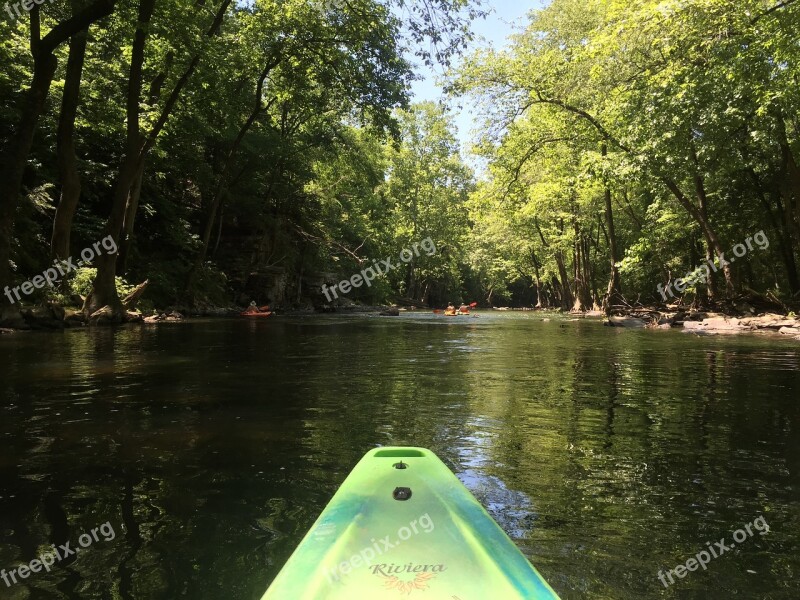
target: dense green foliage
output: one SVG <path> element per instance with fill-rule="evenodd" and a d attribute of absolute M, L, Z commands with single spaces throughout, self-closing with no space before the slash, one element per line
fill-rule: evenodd
<path fill-rule="evenodd" d="M 476 217 L 474 263 L 487 287 L 501 290 L 522 279 L 540 289 L 543 304 L 590 307 L 622 292 L 630 299 L 661 300 L 655 287 L 681 276 L 723 252 L 728 260 L 734 246 L 763 229 L 771 245 L 767 251 L 754 245 L 745 258 L 689 289 L 699 300 L 737 294 L 744 286 L 786 297 L 800 291 L 796 259 L 800 244 L 800 172 L 795 158 L 800 148 L 798 77 L 800 4 L 767 0 L 694 0 L 678 1 L 554 0 L 546 9 L 532 13 L 530 24 L 505 51 L 479 50 L 463 67 L 455 90 L 477 96 L 486 108 L 487 128 L 479 149 L 490 163 L 490 174 L 471 201 Z"/>
<path fill-rule="evenodd" d="M 0 287 L 18 284 L 108 235 L 118 241 L 119 257 L 99 256 L 85 311 L 120 306 L 118 276 L 133 284 L 149 279 L 148 298 L 156 305 L 222 305 L 233 301 L 322 306 L 322 288 L 430 237 L 437 252 L 418 256 L 347 297 L 369 303 L 403 299 L 436 304 L 464 300 L 575 308 L 662 300 L 656 289 L 712 260 L 718 268 L 711 278 L 685 286 L 688 298 L 701 301 L 733 297 L 747 287 L 785 300 L 800 291 L 797 262 L 800 249 L 800 136 L 798 78 L 800 4 L 767 0 L 689 0 L 679 1 L 557 0 L 530 15 L 530 22 L 505 50 L 479 49 L 456 68 L 451 91 L 476 99 L 485 109 L 486 127 L 475 149 L 488 167 L 476 180 L 461 158 L 448 111 L 433 103 L 407 105 L 414 60 L 450 64 L 469 38 L 469 22 L 482 13 L 470 0 L 312 0 L 259 0 L 249 3 L 166 0 L 56 0 L 19 19 L 0 22 L 2 73 L 0 77 L 0 136 L 4 155 L 0 200 Z M 763 229 L 770 247 L 753 246 L 738 262 L 726 266 L 718 257 Z"/>
<path fill-rule="evenodd" d="M 101 289 L 108 274 L 133 282 L 150 280 L 149 295 L 157 304 L 226 304 L 233 300 L 293 304 L 318 300 L 321 281 L 348 274 L 368 260 L 399 253 L 406 244 L 431 235 L 446 241 L 456 221 L 434 214 L 448 194 L 465 201 L 469 175 L 459 163 L 443 112 L 431 105 L 405 113 L 413 60 L 447 64 L 469 38 L 469 21 L 481 13 L 469 0 L 439 0 L 420 2 L 265 0 L 244 4 L 150 0 L 113 2 L 113 13 L 90 22 L 80 69 L 71 71 L 76 40 L 86 29 L 52 48 L 52 58 L 37 48 L 95 4 L 78 0 L 70 6 L 57 2 L 31 12 L 32 18 L 2 23 L 4 69 L 0 85 L 3 148 L 7 166 L 21 158 L 19 189 L 3 188 L 0 220 L 12 237 L 11 276 L 0 277 L 0 284 L 17 284 L 46 268 L 52 257 L 67 258 L 109 234 L 120 243 L 119 258 L 111 262 L 100 256 L 94 290 L 106 305 L 118 302 L 116 287 Z M 366 301 L 427 289 L 445 274 L 458 286 L 453 252 L 420 259 L 367 291 Z M 421 188 L 419 216 L 409 204 L 420 161 L 438 161 Z M 68 219 L 58 216 L 67 205 L 70 176 L 79 189 Z M 431 138 L 431 149 L 409 147 L 422 136 Z M 70 80 L 79 87 L 70 119 Z M 52 85 L 42 64 L 52 59 L 55 68 Z M 36 89 L 47 98 L 38 110 L 32 98 Z M 463 235 L 465 218 L 461 212 L 457 221 Z M 24 149 L 26 134 L 31 138 L 30 154 Z M 16 177 L 9 165 L 6 180 Z"/>

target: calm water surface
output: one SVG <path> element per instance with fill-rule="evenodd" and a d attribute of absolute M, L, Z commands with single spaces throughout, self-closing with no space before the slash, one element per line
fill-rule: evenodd
<path fill-rule="evenodd" d="M 18 565 L 107 522 L 114 528 L 115 540 L 100 539 L 80 554 L 8 588 L 0 579 L 0 599 L 170 599 L 257 600 L 357 460 L 371 447 L 394 444 L 426 446 L 437 452 L 484 505 L 563 598 L 800 599 L 800 345 L 793 341 L 759 337 L 696 337 L 676 332 L 622 330 L 602 327 L 599 322 L 517 313 L 453 319 L 424 314 L 399 317 L 280 317 L 262 322 L 227 320 L 0 337 L 0 569 Z M 762 515 L 772 530 L 765 537 L 757 534 L 665 590 L 656 573 L 674 567 Z"/>

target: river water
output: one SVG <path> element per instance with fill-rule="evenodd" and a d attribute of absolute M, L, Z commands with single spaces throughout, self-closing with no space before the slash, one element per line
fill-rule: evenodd
<path fill-rule="evenodd" d="M 602 327 L 599 322 L 529 313 L 482 313 L 479 318 L 408 314 L 397 318 L 362 316 L 278 317 L 262 321 L 224 320 L 0 336 L 0 569 L 9 570 L 69 541 L 75 548 L 82 534 L 107 526 L 82 552 L 10 586 L 0 581 L 0 598 L 257 600 L 352 467 L 367 450 L 378 445 L 416 445 L 433 449 L 455 472 L 563 598 L 799 599 L 800 593 L 800 344 L 770 336 L 698 337 L 674 331 L 636 331 Z M 735 531 L 758 520 L 764 527 L 708 564 L 665 587 L 657 577 L 722 539 L 729 546 Z"/>

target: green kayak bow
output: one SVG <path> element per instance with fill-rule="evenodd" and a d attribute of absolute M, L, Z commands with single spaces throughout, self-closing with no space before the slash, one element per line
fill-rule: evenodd
<path fill-rule="evenodd" d="M 479 503 L 435 454 L 424 448 L 386 447 L 370 450 L 355 467 L 275 579 L 261 600 L 382 600 L 386 599 L 485 600 L 558 600 L 558 596 Z"/>

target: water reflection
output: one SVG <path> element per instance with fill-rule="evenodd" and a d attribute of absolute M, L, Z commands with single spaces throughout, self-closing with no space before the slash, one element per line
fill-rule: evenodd
<path fill-rule="evenodd" d="M 430 446 L 456 472 L 564 598 L 796 598 L 800 590 L 793 575 L 800 567 L 800 418 L 800 353 L 792 341 L 752 337 L 698 338 L 674 332 L 622 331 L 591 322 L 508 314 L 450 321 L 436 316 L 279 318 L 265 321 L 222 321 L 0 337 L 0 442 L 0 569 L 35 559 L 41 546 L 73 540 L 82 532 L 110 520 L 119 534 L 114 542 L 93 547 L 77 560 L 0 592 L 2 598 L 258 598 L 353 464 L 374 445 L 403 444 Z M 665 591 L 655 576 L 763 513 L 773 530 Z"/>

